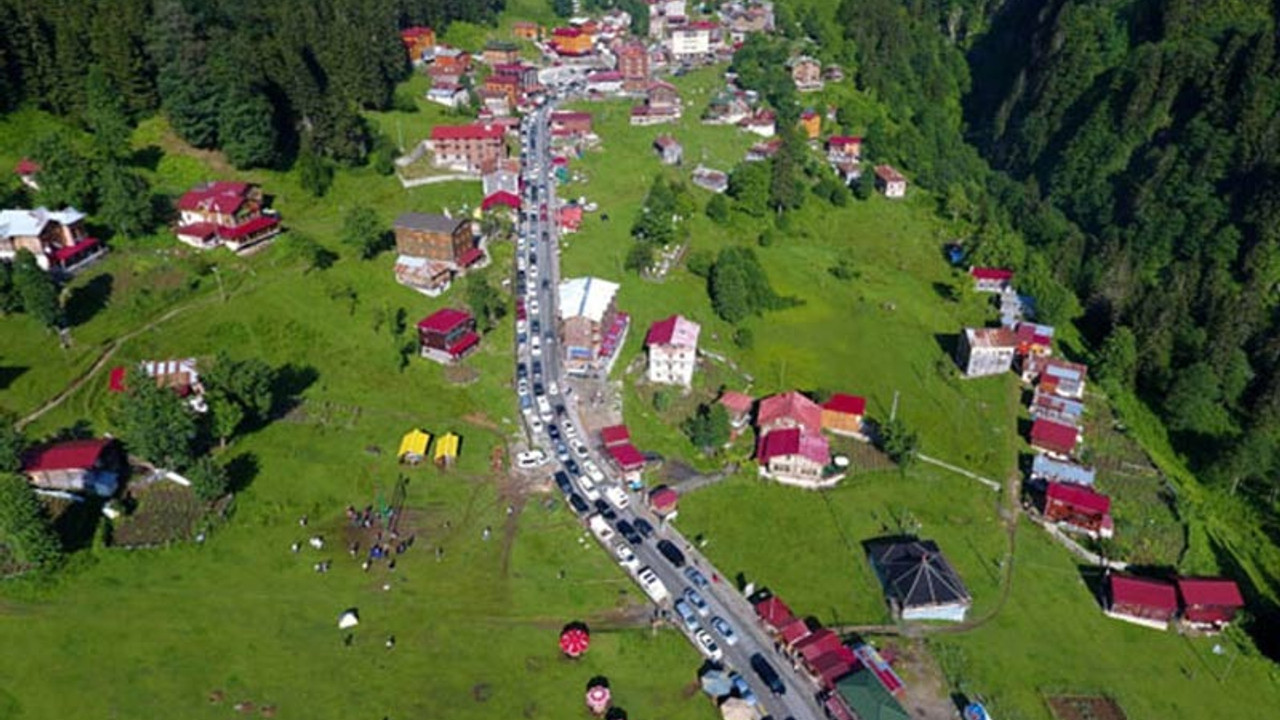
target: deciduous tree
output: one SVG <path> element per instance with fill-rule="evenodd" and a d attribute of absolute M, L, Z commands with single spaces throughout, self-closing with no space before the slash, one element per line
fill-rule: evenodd
<path fill-rule="evenodd" d="M 11 473 L 0 473 L 0 545 L 5 546 L 13 562 L 20 566 L 42 569 L 47 569 L 58 561 L 61 553 L 60 542 L 54 533 L 39 501 L 26 479 Z"/>

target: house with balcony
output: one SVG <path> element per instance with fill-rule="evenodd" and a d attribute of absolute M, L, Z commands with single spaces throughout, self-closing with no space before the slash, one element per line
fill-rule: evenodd
<path fill-rule="evenodd" d="M 272 238 L 282 231 L 278 215 L 266 207 L 266 199 L 259 185 L 245 182 L 215 181 L 195 187 L 180 197 L 177 203 L 179 222 L 174 231 L 178 240 L 198 249 L 209 249 L 224 246 L 236 252 L 241 252 Z"/>
<path fill-rule="evenodd" d="M 100 438 L 63 441 L 36 446 L 23 453 L 20 459 L 21 472 L 36 490 L 110 497 L 117 492 L 120 478 L 127 466 L 125 454 L 119 443 L 110 438 Z"/>
<path fill-rule="evenodd" d="M 106 246 L 96 238 L 89 236 L 84 223 L 85 215 L 71 206 L 57 212 L 40 206 L 34 210 L 18 209 L 0 210 L 0 261 L 13 262 L 19 251 L 26 250 L 32 253 L 39 267 L 56 275 L 70 275 L 87 266 L 105 254 Z"/>
<path fill-rule="evenodd" d="M 420 321 L 417 325 L 420 353 L 421 357 L 443 364 L 457 363 L 478 348 L 481 339 L 476 331 L 476 322 L 473 316 L 464 311 L 452 308 L 443 308 Z"/>
<path fill-rule="evenodd" d="M 437 296 L 447 290 L 455 277 L 481 264 L 485 257 L 484 252 L 477 244 L 470 219 L 412 212 L 399 215 L 393 226 L 398 257 L 395 266 L 395 276 L 399 283 L 431 297 Z"/>

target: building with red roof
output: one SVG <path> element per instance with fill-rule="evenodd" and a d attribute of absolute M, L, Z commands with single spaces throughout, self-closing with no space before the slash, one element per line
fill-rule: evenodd
<path fill-rule="evenodd" d="M 507 156 L 504 127 L 497 123 L 473 123 L 465 125 L 438 125 L 432 128 L 427 145 L 433 153 L 433 162 L 436 166 L 453 168 L 466 172 L 480 172 L 487 167 L 494 167 Z"/>
<path fill-rule="evenodd" d="M 417 325 L 421 357 L 443 364 L 456 363 L 471 353 L 478 347 L 480 339 L 476 331 L 476 321 L 470 313 L 452 308 L 443 308 L 420 321 Z"/>
<path fill-rule="evenodd" d="M 1032 448 L 1058 458 L 1067 459 L 1074 453 L 1075 449 L 1081 438 L 1079 429 L 1075 426 L 1043 418 L 1039 418 L 1033 421 L 1030 432 L 1029 441 Z"/>
<path fill-rule="evenodd" d="M 866 397 L 835 393 L 826 402 L 821 405 L 821 423 L 823 429 L 838 434 L 854 436 L 862 436 L 862 428 L 866 405 Z"/>
<path fill-rule="evenodd" d="M 400 30 L 401 39 L 411 62 L 416 64 L 424 60 L 424 56 L 433 54 L 436 43 L 436 36 L 433 29 L 425 26 L 412 26 Z"/>
<path fill-rule="evenodd" d="M 1182 609 L 1182 622 L 1198 629 L 1219 631 L 1234 620 L 1236 614 L 1245 604 L 1237 584 L 1228 578 L 1213 578 L 1179 577 L 1175 582 Z"/>
<path fill-rule="evenodd" d="M 698 342 L 701 326 L 679 314 L 670 316 L 651 325 L 645 339 L 647 362 L 646 377 L 651 383 L 677 385 L 690 388 L 697 363 Z"/>
<path fill-rule="evenodd" d="M 649 80 L 649 55 L 644 45 L 638 42 L 632 42 L 626 44 L 617 51 L 617 63 L 618 71 L 623 75 L 623 88 L 633 92 L 642 90 L 646 87 Z"/>
<path fill-rule="evenodd" d="M 602 428 L 600 432 L 602 443 L 606 448 L 618 444 L 630 443 L 630 438 L 629 431 L 625 425 L 615 425 Z"/>
<path fill-rule="evenodd" d="M 796 619 L 791 610 L 783 600 L 776 596 L 771 595 L 758 601 L 754 605 L 754 609 L 765 628 L 772 632 L 777 632 Z"/>
<path fill-rule="evenodd" d="M 1109 512 L 1111 503 L 1109 497 L 1094 490 L 1090 487 L 1073 483 L 1049 482 L 1045 494 L 1043 513 L 1045 519 L 1088 534 L 1095 537 L 1111 537 L 1115 529 Z"/>
<path fill-rule="evenodd" d="M 582 57 L 592 54 L 594 50 L 592 36 L 578 27 L 562 27 L 552 30 L 551 46 L 559 56 L 574 58 Z"/>
<path fill-rule="evenodd" d="M 760 401 L 756 423 L 759 430 L 765 432 L 777 428 L 800 427 L 811 433 L 819 433 L 822 428 L 822 407 L 797 391 L 790 391 L 767 397 Z"/>
<path fill-rule="evenodd" d="M 36 175 L 40 172 L 40 165 L 28 158 L 23 158 L 15 165 L 14 172 L 19 178 L 22 183 L 33 190 L 40 190 Z"/>
<path fill-rule="evenodd" d="M 1165 630 L 1179 609 L 1176 588 L 1172 583 L 1117 573 L 1112 573 L 1108 579 L 1105 612 L 1108 616 L 1152 628 Z"/>
<path fill-rule="evenodd" d="M 824 471 L 831 461 L 828 440 L 818 432 L 810 432 L 801 427 L 791 427 L 771 430 L 762 435 L 757 445 L 757 457 L 761 473 L 785 483 L 806 486 L 821 485 L 824 481 Z"/>
<path fill-rule="evenodd" d="M 518 212 L 521 206 L 521 200 L 518 194 L 505 190 L 500 190 L 485 197 L 481 206 L 482 211 L 487 212 L 494 209 L 500 209 L 505 208 L 514 212 Z"/>
<path fill-rule="evenodd" d="M 56 212 L 42 206 L 34 209 L 0 209 L 0 261 L 12 262 L 20 249 L 33 253 L 38 266 L 44 270 L 65 275 L 71 274 L 102 256 L 107 247 L 96 238 L 89 236 L 84 224 L 85 214 L 69 206 Z"/>
<path fill-rule="evenodd" d="M 274 237 L 281 231 L 279 217 L 267 208 L 261 188 L 257 184 L 229 181 L 215 181 L 194 187 L 178 199 L 179 222 L 174 232 L 180 241 L 199 249 L 209 249 L 224 245 L 237 252 Z"/>
<path fill-rule="evenodd" d="M 861 148 L 863 139 L 858 136 L 833 135 L 827 139 L 826 146 L 828 161 L 834 164 L 849 162 L 859 162 L 861 158 Z"/>
<path fill-rule="evenodd" d="M 778 628 L 778 636 L 780 641 L 785 645 L 789 647 L 809 636 L 812 631 L 805 619 L 801 618 L 793 618 L 789 622 Z"/>
<path fill-rule="evenodd" d="M 736 437 L 749 424 L 751 416 L 751 411 L 755 401 L 750 395 L 734 391 L 724 391 L 717 401 L 726 408 L 729 414 L 732 434 Z"/>
<path fill-rule="evenodd" d="M 890 165 L 877 165 L 875 169 L 875 181 L 876 187 L 887 198 L 900 199 L 905 197 L 907 186 L 907 180 L 897 169 Z"/>
<path fill-rule="evenodd" d="M 614 466 L 627 483 L 639 483 L 641 472 L 645 465 L 645 457 L 629 442 L 607 446 L 606 452 Z"/>
<path fill-rule="evenodd" d="M 664 518 L 669 519 L 673 517 L 677 514 L 678 504 L 678 493 L 672 488 L 665 486 L 661 486 L 654 489 L 649 495 L 649 503 L 650 507 L 655 513 Z"/>
<path fill-rule="evenodd" d="M 969 274 L 973 278 L 976 290 L 980 292 L 990 292 L 999 293 L 1012 288 L 1012 281 L 1015 273 L 1011 270 L 1002 268 L 982 267 L 975 266 L 970 268 Z"/>
<path fill-rule="evenodd" d="M 575 232 L 580 229 L 584 215 L 582 206 L 575 203 L 561 206 L 557 214 L 557 219 L 558 225 L 562 232 Z"/>
<path fill-rule="evenodd" d="M 110 438 L 65 441 L 33 447 L 21 456 L 21 470 L 32 486 L 43 490 L 74 493 L 88 493 L 107 498 L 116 492 L 120 475 L 126 464 L 124 454 L 118 443 Z"/>

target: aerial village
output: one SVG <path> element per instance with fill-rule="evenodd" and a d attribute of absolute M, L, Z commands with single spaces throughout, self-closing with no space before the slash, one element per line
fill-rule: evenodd
<path fill-rule="evenodd" d="M 724 2 L 716 15 L 692 20 L 686 0 L 649 0 L 649 37 L 631 36 L 629 15 L 617 9 L 550 28 L 519 21 L 511 39 L 535 42 L 543 63 L 525 60 L 514 42 L 490 41 L 478 56 L 440 43 L 431 27 L 406 27 L 400 34 L 411 62 L 431 83 L 424 99 L 447 108 L 473 108 L 478 116 L 465 123 L 438 125 L 396 164 L 426 163 L 443 175 L 479 180 L 480 193 L 466 212 L 403 212 L 393 221 L 394 259 L 388 281 L 430 298 L 448 297 L 451 303 L 416 322 L 417 357 L 446 366 L 463 365 L 484 341 L 476 319 L 452 290 L 463 277 L 491 264 L 488 216 L 499 215 L 513 225 L 540 211 L 530 204 L 520 159 L 510 149 L 520 141 L 520 117 L 548 103 L 549 87 L 568 85 L 587 108 L 594 101 L 628 99 L 630 126 L 668 125 L 693 112 L 704 124 L 758 136 L 743 159 L 766 162 L 778 152 L 777 115 L 728 74 L 721 89 L 697 110 L 665 78 L 731 59 L 746 35 L 774 30 L 771 2 Z M 1015 372 L 1030 420 L 1022 499 L 1035 521 L 1071 551 L 1108 567 L 1099 609 L 1110 617 L 1162 630 L 1173 626 L 1219 632 L 1244 606 L 1240 590 L 1227 578 L 1145 577 L 1098 550 L 1115 533 L 1106 477 L 1082 460 L 1088 367 L 1060 356 L 1053 327 L 1035 323 L 1035 300 L 1017 292 L 1012 270 L 973 266 L 968 273 L 974 290 L 991 295 L 992 327 L 963 327 L 954 350 L 955 371 L 973 383 Z M 553 324 L 565 378 L 608 378 L 618 363 L 629 332 L 643 332 L 643 383 L 686 392 L 709 363 L 699 322 L 675 313 L 640 330 L 618 300 L 620 282 L 590 275 L 558 279 L 554 320 L 538 312 L 538 266 L 520 252 L 514 270 L 516 330 L 533 359 L 517 368 L 520 410 L 534 433 L 552 424 L 551 402 L 529 385 L 543 386 L 541 323 Z M 819 399 L 802 387 L 758 398 L 741 389 L 725 388 L 715 401 L 728 414 L 732 443 L 749 443 L 758 478 L 804 492 L 833 487 L 845 479 L 849 458 L 832 448 L 837 441 L 875 445 L 888 418 L 868 418 L 868 402 L 850 377 L 849 385 Z M 877 648 L 806 619 L 765 588 L 749 596 L 758 624 L 771 639 L 780 659 L 812 680 L 827 716 L 835 720 L 906 718 L 904 682 Z M 964 623 L 973 601 L 964 581 L 934 540 L 916 537 L 858 538 L 895 620 Z M 271 208 L 270 189 L 228 179 L 195 185 L 175 202 L 174 240 L 196 250 L 253 254 L 287 231 L 286 220 Z M 0 260 L 26 248 L 49 273 L 72 275 L 104 255 L 108 248 L 86 232 L 79 210 L 38 208 L 0 210 Z M 111 438 L 69 440 L 35 448 L 25 456 L 22 471 L 42 492 L 113 496 L 126 461 Z M 679 500 L 676 489 L 644 482 L 651 462 L 622 423 L 579 430 L 560 422 L 586 476 L 601 479 L 600 468 L 587 457 L 586 445 L 599 448 L 610 467 L 662 522 L 675 522 Z M 891 165 L 865 166 L 862 137 L 821 134 L 821 108 L 800 115 L 800 131 L 834 176 L 848 186 L 870 171 L 883 198 L 906 199 L 909 180 Z M 588 151 L 605 152 L 588 109 L 550 112 L 551 176 L 563 184 L 572 178 L 574 162 Z M 110 392 L 124 392 L 127 377 L 146 377 L 186 398 L 196 413 L 208 410 L 196 359 L 151 359 L 135 367 L 114 366 L 108 382 Z M 757 699 L 741 677 L 711 660 L 700 671 L 700 684 L 729 720 L 760 718 Z M 679 168 L 695 187 L 722 194 L 729 188 L 729 169 L 709 167 L 686 156 L 679 137 L 663 131 L 651 147 L 659 164 Z M 442 469 L 453 465 L 463 446 L 460 434 L 412 428 L 400 439 L 396 457 L 411 466 L 429 459 Z M 788 66 L 796 91 L 804 94 L 844 80 L 841 68 L 797 54 Z M 571 235 L 597 207 L 579 198 L 542 208 L 540 219 Z M 548 458 L 532 449 L 519 455 L 518 468 L 535 471 Z M 14 170 L 28 186 L 39 183 L 39 167 L 26 160 Z M 581 628 L 561 639 L 577 643 Z"/>

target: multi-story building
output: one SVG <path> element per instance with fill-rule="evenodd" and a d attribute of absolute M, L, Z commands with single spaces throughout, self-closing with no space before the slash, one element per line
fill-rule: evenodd
<path fill-rule="evenodd" d="M 33 209 L 0 210 L 0 261 L 13 261 L 20 250 L 30 251 L 41 269 L 57 273 L 72 273 L 101 256 L 107 249 L 98 239 L 88 236 L 84 223 L 85 215 L 74 208 L 68 207 L 60 211 L 51 211 L 43 207 Z"/>
<path fill-rule="evenodd" d="M 972 378 L 1006 373 L 1011 370 L 1017 346 L 1017 340 L 1012 331 L 1007 328 L 965 328 L 959 338 L 956 353 L 956 360 L 966 377 Z"/>
<path fill-rule="evenodd" d="M 265 207 L 265 198 L 259 185 L 241 182 L 216 181 L 198 186 L 181 196 L 177 202 L 179 223 L 174 232 L 178 240 L 199 249 L 209 249 L 224 245 L 237 252 L 276 236 L 282 229 L 277 215 Z"/>
<path fill-rule="evenodd" d="M 491 66 L 515 63 L 520 61 L 519 48 L 515 43 L 500 41 L 491 41 L 485 45 L 482 51 L 482 61 Z"/>
<path fill-rule="evenodd" d="M 452 218 L 442 215 L 411 212 L 401 214 L 395 221 L 394 230 L 397 252 L 403 255 L 426 258 L 430 260 L 461 265 L 463 260 L 476 247 L 470 220 L 463 218 Z"/>
<path fill-rule="evenodd" d="M 700 331 L 700 325 L 680 315 L 673 315 L 653 324 L 646 335 L 645 344 L 648 356 L 647 379 L 654 383 L 679 385 L 687 388 L 691 386 L 692 378 L 697 362 L 697 348 Z"/>
<path fill-rule="evenodd" d="M 420 353 L 422 357 L 444 364 L 457 362 L 476 349 L 480 339 L 476 331 L 476 322 L 473 316 L 464 311 L 452 308 L 444 308 L 421 320 L 418 325 Z"/>
<path fill-rule="evenodd" d="M 714 23 L 705 21 L 699 21 L 686 24 L 681 27 L 671 29 L 669 41 L 669 51 L 677 62 L 691 61 L 705 57 L 713 51 L 713 34 L 717 31 L 719 26 Z"/>
<path fill-rule="evenodd" d="M 617 283 L 593 277 L 563 279 L 558 288 L 558 331 L 564 355 L 565 371 L 572 375 L 584 375 L 607 369 L 615 357 L 625 335 L 627 315 L 618 312 L 616 305 Z"/>
<path fill-rule="evenodd" d="M 476 123 L 461 126 L 436 126 L 432 128 L 429 145 L 434 154 L 434 163 L 438 166 L 452 167 L 470 172 L 478 172 L 495 164 L 506 157 L 506 147 L 503 127 L 495 123 Z"/>
<path fill-rule="evenodd" d="M 649 82 L 649 54 L 644 44 L 632 42 L 622 46 L 617 53 L 617 70 L 621 73 L 623 82 L 623 89 L 629 91 L 643 91 Z"/>
<path fill-rule="evenodd" d="M 432 28 L 420 26 L 414 26 L 401 30 L 401 38 L 411 62 L 417 64 L 433 53 L 436 43 L 436 35 Z"/>

